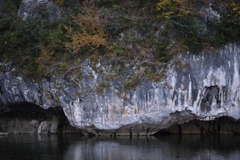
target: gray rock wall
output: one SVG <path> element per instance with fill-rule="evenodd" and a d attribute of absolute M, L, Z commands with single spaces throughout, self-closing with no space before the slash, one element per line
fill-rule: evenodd
<path fill-rule="evenodd" d="M 3 1 L 4 0 L 0 0 L 0 7 L 2 5 Z"/>
<path fill-rule="evenodd" d="M 116 94 L 122 91 L 123 78 L 109 81 L 110 87 L 101 94 L 96 93 L 99 81 L 105 81 L 102 74 L 97 72 L 92 68 L 103 68 L 103 73 L 107 74 L 111 66 L 100 63 L 96 66 L 91 66 L 87 60 L 84 63 L 76 73 L 69 72 L 61 75 L 54 74 L 49 80 L 43 79 L 38 82 L 26 78 L 19 73 L 16 77 L 17 70 L 9 64 L 4 64 L 4 71 L 0 72 L 0 106 L 6 110 L 9 103 L 29 102 L 40 106 L 45 109 L 52 107 L 61 106 L 71 125 L 82 130 L 86 133 L 103 134 L 125 134 L 142 135 L 155 133 L 161 129 L 166 128 L 176 123 L 181 124 L 196 119 L 204 121 L 212 120 L 218 117 L 227 116 L 235 119 L 239 119 L 239 100 L 240 96 L 239 87 L 239 64 L 240 60 L 239 51 L 240 47 L 236 44 L 228 44 L 218 51 L 212 51 L 209 53 L 202 53 L 198 55 L 193 55 L 188 53 L 177 55 L 173 61 L 167 66 L 166 75 L 161 82 L 157 82 L 145 81 L 134 90 L 130 90 L 128 93 Z"/>
<path fill-rule="evenodd" d="M 47 18 L 49 22 L 52 22 L 61 18 L 62 17 L 61 12 L 61 11 L 54 3 L 54 1 L 44 0 L 22 0 L 22 2 L 19 8 L 18 13 L 18 17 L 25 19 L 29 16 L 37 16 L 43 18 L 44 15 L 40 13 L 48 12 L 47 17 Z"/>

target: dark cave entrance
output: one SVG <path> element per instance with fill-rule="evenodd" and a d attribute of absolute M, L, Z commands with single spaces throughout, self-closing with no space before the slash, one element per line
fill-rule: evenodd
<path fill-rule="evenodd" d="M 27 133 L 35 134 L 40 132 L 42 134 L 48 134 L 55 133 L 53 134 L 70 133 L 76 133 L 81 134 L 81 131 L 71 126 L 61 107 L 60 106 L 47 109 L 46 110 L 37 105 L 31 103 L 25 102 L 21 102 L 23 103 L 18 103 L 10 104 L 6 107 L 4 109 L 0 110 L 0 132 L 15 133 L 24 133 L 29 134 Z"/>

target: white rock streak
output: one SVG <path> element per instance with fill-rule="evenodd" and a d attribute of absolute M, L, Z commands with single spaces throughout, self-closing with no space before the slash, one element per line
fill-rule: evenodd
<path fill-rule="evenodd" d="M 188 69 L 178 68 L 171 64 L 167 67 L 167 71 L 166 75 L 161 82 L 155 82 L 145 81 L 134 90 L 126 92 L 121 92 L 122 84 L 125 79 L 121 79 L 117 81 L 113 80 L 110 82 L 111 86 L 100 94 L 95 92 L 99 80 L 104 80 L 103 76 L 95 71 L 87 62 L 82 68 L 82 79 L 78 79 L 76 75 L 70 75 L 66 79 L 56 76 L 49 82 L 45 79 L 38 83 L 33 82 L 30 80 L 25 80 L 22 76 L 16 77 L 10 72 L 4 73 L 0 72 L 0 104 L 5 105 L 11 102 L 30 102 L 38 105 L 45 109 L 56 106 L 61 106 L 71 125 L 87 132 L 95 133 L 140 134 L 144 135 L 152 133 L 176 123 L 183 123 L 193 119 L 206 120 L 210 120 L 222 116 L 228 116 L 236 119 L 240 119 L 239 108 L 240 95 L 239 74 L 239 64 L 240 60 L 239 51 L 239 46 L 231 44 L 227 45 L 217 53 L 212 53 L 196 55 L 186 54 L 181 55 L 181 60 L 183 64 L 189 63 L 190 67 Z M 101 67 L 105 73 L 109 73 L 108 69 L 112 68 L 107 66 L 102 66 L 100 62 L 96 67 Z"/>

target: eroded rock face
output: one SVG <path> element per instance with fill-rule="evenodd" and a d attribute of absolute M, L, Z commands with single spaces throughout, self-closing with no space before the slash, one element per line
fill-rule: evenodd
<path fill-rule="evenodd" d="M 240 48 L 238 44 L 230 44 L 225 46 L 217 52 L 213 51 L 210 53 L 202 53 L 198 55 L 194 55 L 187 53 L 176 56 L 174 60 L 168 65 L 165 77 L 159 82 L 143 81 L 136 89 L 125 93 L 121 93 L 124 79 L 109 80 L 109 87 L 100 94 L 96 92 L 100 81 L 106 81 L 103 77 L 109 73 L 111 66 L 101 63 L 96 66 L 91 66 L 87 59 L 84 63 L 76 72 L 70 72 L 57 76 L 57 74 L 48 79 L 43 79 L 39 82 L 29 79 L 24 78 L 20 73 L 16 76 L 17 70 L 9 64 L 4 64 L 4 71 L 0 72 L 0 106 L 6 110 L 9 103 L 29 102 L 40 106 L 45 109 L 57 106 L 61 106 L 71 125 L 82 130 L 86 133 L 103 134 L 114 134 L 119 135 L 124 134 L 141 135 L 152 134 L 160 130 L 168 127 L 176 123 L 181 124 L 196 119 L 204 121 L 212 120 L 218 117 L 227 116 L 236 119 L 240 118 L 239 110 L 240 86 L 239 78 Z M 101 74 L 92 68 L 101 68 Z"/>

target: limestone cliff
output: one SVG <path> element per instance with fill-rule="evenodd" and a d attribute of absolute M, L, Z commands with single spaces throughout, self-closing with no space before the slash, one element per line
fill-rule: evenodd
<path fill-rule="evenodd" d="M 81 130 L 86 133 L 103 134 L 137 134 L 142 135 L 151 134 L 177 123 L 181 124 L 196 119 L 204 121 L 212 120 L 218 117 L 226 116 L 231 117 L 237 120 L 240 118 L 239 110 L 240 84 L 239 78 L 240 48 L 238 44 L 228 44 L 217 52 L 203 53 L 196 55 L 187 53 L 176 56 L 167 67 L 165 76 L 161 82 L 153 82 L 146 80 L 141 83 L 137 88 L 126 93 L 122 93 L 122 78 L 109 81 L 109 87 L 102 92 L 102 94 L 96 93 L 100 81 L 105 81 L 103 75 L 93 68 L 102 68 L 104 74 L 108 74 L 111 66 L 104 63 L 104 60 L 95 66 L 91 65 L 87 59 L 76 73 L 67 72 L 61 75 L 54 74 L 48 79 L 44 78 L 37 82 L 31 79 L 28 79 L 9 63 L 1 63 L 2 67 L 0 74 L 0 106 L 7 112 L 9 104 L 15 104 L 25 102 L 37 105 L 45 109 L 60 106 L 64 112 L 71 125 Z"/>
<path fill-rule="evenodd" d="M 204 130 L 223 133 L 240 133 L 240 129 L 237 125 L 240 118 L 239 111 L 239 94 L 240 85 L 239 78 L 240 48 L 238 43 L 233 44 L 228 44 L 216 51 L 212 50 L 207 53 L 194 54 L 186 52 L 175 56 L 168 64 L 163 79 L 159 82 L 151 81 L 143 78 L 137 87 L 129 90 L 125 90 L 123 85 L 126 80 L 123 75 L 116 76 L 115 79 L 106 79 L 106 76 L 111 76 L 111 72 L 112 64 L 103 59 L 99 60 L 97 65 L 86 59 L 83 63 L 71 68 L 67 68 L 64 73 L 56 72 L 44 78 L 35 80 L 26 76 L 24 72 L 10 62 L 0 62 L 0 132 L 19 133 L 67 133 L 78 132 L 71 128 L 66 121 L 65 116 L 73 127 L 80 129 L 83 133 L 96 134 L 133 135 L 146 135 L 155 133 L 162 130 L 173 133 L 202 133 Z M 50 23 L 64 17 L 63 13 L 64 9 L 56 6 L 54 1 L 42 0 L 22 0 L 18 10 L 18 17 L 25 19 L 29 16 L 44 18 Z M 212 4 L 207 8 L 200 6 L 201 11 L 205 13 L 202 23 L 206 24 L 207 19 L 219 18 L 217 11 L 221 8 L 216 4 Z M 130 76 L 141 70 L 133 60 L 132 64 L 124 64 L 127 72 L 126 76 Z M 226 126 L 230 123 L 231 118 L 236 120 L 233 127 Z M 100 86 L 104 83 L 104 87 Z"/>

